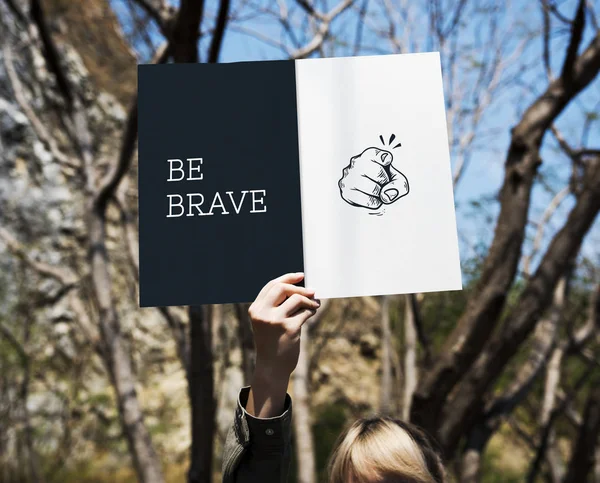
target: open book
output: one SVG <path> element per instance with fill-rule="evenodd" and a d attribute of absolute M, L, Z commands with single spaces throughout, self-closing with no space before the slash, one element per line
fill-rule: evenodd
<path fill-rule="evenodd" d="M 454 290 L 462 288 L 440 62 L 437 53 L 218 64 L 139 65 L 139 153 L 140 306 L 187 305 L 252 301 L 266 282 L 287 272 L 305 272 L 305 285 L 315 289 L 317 298 L 329 298 Z"/>

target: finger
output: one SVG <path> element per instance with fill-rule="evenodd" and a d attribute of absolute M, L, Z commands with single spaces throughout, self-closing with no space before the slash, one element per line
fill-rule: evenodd
<path fill-rule="evenodd" d="M 349 165 L 343 169 L 343 173 L 342 180 L 354 176 L 354 173 L 358 172 L 363 176 L 372 180 L 380 185 L 387 184 L 390 180 L 389 176 L 385 168 L 379 164 L 368 160 L 359 162 L 359 166 L 356 166 L 356 163 L 359 158 L 352 158 Z"/>
<path fill-rule="evenodd" d="M 313 289 L 307 288 L 286 283 L 277 283 L 271 287 L 271 288 L 264 298 L 264 302 L 268 307 L 277 307 L 289 297 L 296 293 L 304 296 L 310 298 L 314 296 L 315 292 Z"/>
<path fill-rule="evenodd" d="M 297 293 L 290 296 L 280 307 L 285 317 L 289 317 L 299 310 L 304 309 L 312 309 L 316 310 L 320 305 L 318 302 L 300 294 Z"/>
<path fill-rule="evenodd" d="M 383 150 L 376 148 L 372 147 L 365 150 L 360 156 L 362 159 L 369 160 L 378 164 L 382 166 L 386 166 L 390 165 L 393 160 L 393 156 L 390 151 Z"/>
<path fill-rule="evenodd" d="M 390 171 L 391 171 L 393 180 L 381 188 L 380 199 L 385 204 L 391 204 L 409 193 L 409 186 L 407 178 L 401 172 L 390 166 Z"/>
<path fill-rule="evenodd" d="M 341 195 L 343 199 L 352 205 L 363 207 L 371 209 L 376 209 L 380 207 L 382 203 L 379 197 L 376 197 L 352 188 L 341 189 Z"/>
<path fill-rule="evenodd" d="M 265 297 L 265 296 L 274 285 L 278 283 L 289 283 L 291 284 L 300 282 L 304 277 L 304 272 L 297 272 L 295 273 L 288 273 L 281 276 L 268 282 L 261 290 L 257 296 L 255 300 L 259 300 Z"/>
<path fill-rule="evenodd" d="M 306 321 L 316 314 L 317 310 L 311 309 L 303 309 L 298 312 L 292 317 L 290 319 L 290 325 L 296 330 L 300 330 Z"/>
<path fill-rule="evenodd" d="M 381 189 L 381 185 L 377 183 L 370 178 L 364 175 L 360 174 L 352 174 L 346 178 L 342 178 L 338 183 L 341 190 L 355 189 L 372 196 L 378 197 Z"/>

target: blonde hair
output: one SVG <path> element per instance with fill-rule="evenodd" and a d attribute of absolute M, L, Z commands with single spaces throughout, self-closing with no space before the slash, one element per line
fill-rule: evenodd
<path fill-rule="evenodd" d="M 366 419 L 359 419 L 339 438 L 337 447 L 332 455 L 329 466 L 330 483 L 356 483 L 366 481 L 376 481 L 393 478 L 403 483 L 446 483 L 445 470 L 438 450 L 431 439 L 422 430 L 411 424 L 387 417 L 375 417 Z"/>

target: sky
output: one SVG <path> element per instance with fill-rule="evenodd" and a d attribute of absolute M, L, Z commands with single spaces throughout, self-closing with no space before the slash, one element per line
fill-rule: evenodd
<path fill-rule="evenodd" d="M 330 28 L 330 39 L 316 55 L 335 56 L 440 51 L 448 111 L 454 105 L 455 122 L 448 128 L 458 136 L 473 131 L 474 136 L 466 171 L 455 189 L 455 198 L 461 255 L 468 258 L 489 245 L 499 207 L 495 200 L 503 179 L 503 165 L 510 139 L 510 131 L 529 104 L 546 89 L 549 81 L 543 65 L 542 15 L 539 3 L 525 0 L 501 2 L 489 1 L 468 1 L 461 21 L 456 28 L 458 35 L 442 46 L 430 40 L 426 2 L 408 2 L 404 0 L 357 0 L 354 5 L 333 21 Z M 227 62 L 283 59 L 289 56 L 281 46 L 290 51 L 312 39 L 315 30 L 294 0 L 233 1 L 231 13 L 234 18 L 226 31 L 219 61 Z M 542 150 L 541 183 L 536 183 L 530 214 L 531 221 L 539 220 L 551 199 L 564 185 L 571 172 L 571 162 L 560 150 L 552 135 L 547 134 Z M 580 147 L 585 117 L 597 114 L 600 101 L 600 79 L 597 78 L 560 116 L 555 125 L 575 148 Z M 551 25 L 550 64 L 555 77 L 559 74 L 569 36 L 567 25 L 553 18 Z M 600 266 L 600 224 L 597 219 L 583 246 L 582 253 Z M 569 195 L 552 218 L 545 233 L 544 246 L 561 225 L 575 200 Z M 496 53 L 502 60 L 496 87 L 490 87 L 488 74 L 482 75 L 478 66 L 485 65 Z M 218 5 L 218 0 L 207 0 L 202 31 L 211 34 Z M 590 123 L 585 146 L 600 148 L 600 121 Z M 574 16 L 576 4 L 574 0 L 555 2 L 560 13 L 568 19 Z M 128 16 L 121 0 L 111 0 L 123 23 L 124 31 L 128 31 Z M 281 5 L 286 11 L 295 36 L 287 36 L 280 20 Z M 389 31 L 391 17 L 399 42 L 395 45 L 376 31 Z M 313 4 L 323 13 L 336 5 L 339 0 L 316 0 Z M 581 50 L 587 45 L 594 34 L 594 28 L 588 19 Z M 153 27 L 151 37 L 156 46 L 162 42 L 162 35 Z M 209 34 L 200 40 L 201 57 L 207 51 Z M 486 105 L 480 118 L 475 123 L 472 113 L 480 105 Z M 458 158 L 456 149 L 450 148 L 453 170 Z M 364 49 L 354 50 L 357 35 L 361 36 Z M 137 42 L 141 54 L 140 58 L 143 63 L 149 55 Z M 459 45 L 457 60 L 452 59 L 452 45 Z M 528 229 L 529 239 L 535 235 L 536 227 L 532 224 Z M 364 22 L 359 22 L 359 12 L 364 7 Z M 391 14 L 383 9 L 386 4 L 393 6 Z M 594 2 L 600 19 L 600 2 Z M 453 15 L 443 16 L 448 24 Z M 440 2 L 444 5 L 453 5 L 457 2 Z"/>

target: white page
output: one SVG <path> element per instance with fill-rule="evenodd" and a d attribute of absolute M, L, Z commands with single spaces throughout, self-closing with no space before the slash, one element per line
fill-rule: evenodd
<path fill-rule="evenodd" d="M 317 297 L 324 298 L 460 290 L 462 286 L 440 61 L 438 53 L 415 54 L 300 60 L 296 62 L 296 80 L 298 116 L 305 276 L 306 285 L 315 289 Z M 349 204 L 357 199 L 358 204 L 381 199 L 381 195 L 369 197 L 364 193 L 376 182 L 384 184 L 388 180 L 378 169 L 377 161 L 382 162 L 380 149 L 388 151 L 393 157 L 391 174 L 397 179 L 398 192 L 394 202 L 374 209 Z M 357 158 L 343 181 L 343 191 L 338 183 L 352 159 L 368 148 L 376 148 Z M 404 176 L 408 181 L 408 193 L 404 195 Z M 374 181 L 364 175 L 381 176 Z M 388 145 L 392 133 L 396 138 Z"/>

